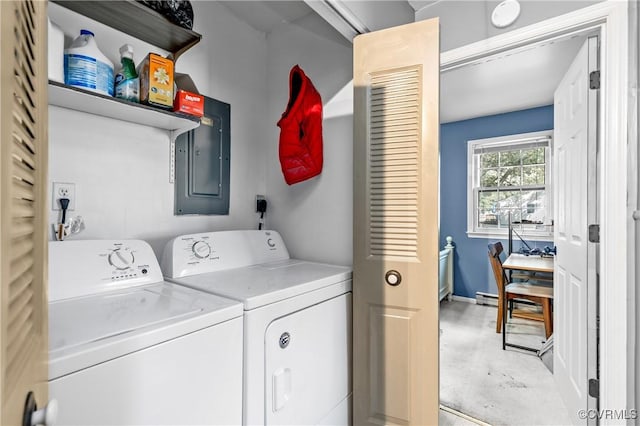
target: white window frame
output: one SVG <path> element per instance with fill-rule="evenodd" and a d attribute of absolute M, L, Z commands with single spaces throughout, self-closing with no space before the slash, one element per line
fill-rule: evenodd
<path fill-rule="evenodd" d="M 541 225 L 539 230 L 522 230 L 516 227 L 516 231 L 525 239 L 537 241 L 546 241 L 553 240 L 553 181 L 552 176 L 553 130 L 509 135 L 500 137 L 472 140 L 468 140 L 467 161 L 468 180 L 467 185 L 467 235 L 471 238 L 493 238 L 508 239 L 508 232 L 507 228 L 489 229 L 479 227 L 478 221 L 477 208 L 479 188 L 479 156 L 473 155 L 480 147 L 487 148 L 498 148 L 522 145 L 544 140 L 548 140 L 548 145 L 545 149 L 545 223 Z"/>

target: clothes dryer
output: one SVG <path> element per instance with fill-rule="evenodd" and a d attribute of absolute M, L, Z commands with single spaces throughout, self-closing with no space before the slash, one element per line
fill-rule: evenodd
<path fill-rule="evenodd" d="M 352 273 L 350 268 L 295 259 L 291 259 L 281 236 L 275 231 L 225 231 L 179 236 L 168 243 L 163 254 L 162 267 L 166 279 L 191 288 L 226 297 L 242 302 L 244 306 L 244 358 L 243 423 L 248 425 L 267 424 L 317 424 L 348 425 L 350 418 L 351 390 L 351 301 Z"/>
<path fill-rule="evenodd" d="M 58 424 L 66 425 L 203 424 L 240 424 L 242 415 L 242 357 L 243 307 L 237 301 L 206 294 L 173 284 L 164 282 L 158 262 L 151 248 L 146 242 L 137 240 L 89 240 L 81 241 L 49 242 L 49 396 L 58 400 L 59 407 Z"/>

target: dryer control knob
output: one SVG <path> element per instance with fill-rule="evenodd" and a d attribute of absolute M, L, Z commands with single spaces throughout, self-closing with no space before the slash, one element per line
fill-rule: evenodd
<path fill-rule="evenodd" d="M 192 249 L 192 250 L 194 254 L 197 258 L 202 259 L 208 258 L 211 253 L 211 248 L 207 242 L 203 241 L 198 241 L 193 244 Z"/>
<path fill-rule="evenodd" d="M 110 264 L 114 267 L 119 270 L 123 270 L 127 269 L 133 265 L 135 259 L 133 254 L 130 249 L 126 248 L 119 248 L 114 250 L 109 254 L 108 259 Z"/>

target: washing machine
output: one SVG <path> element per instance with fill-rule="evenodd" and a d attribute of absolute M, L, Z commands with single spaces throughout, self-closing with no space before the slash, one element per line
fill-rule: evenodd
<path fill-rule="evenodd" d="M 89 240 L 81 241 L 49 242 L 49 396 L 58 400 L 59 410 L 57 425 L 85 425 L 240 424 L 242 416 L 242 359 L 243 305 L 234 300 L 207 294 L 164 281 L 157 259 L 148 243 L 138 240 Z"/>
<path fill-rule="evenodd" d="M 288 425 L 317 424 L 346 425 L 350 423 L 351 411 L 351 304 L 352 273 L 350 268 L 295 259 L 291 259 L 282 238 L 277 232 L 244 230 L 184 235 L 170 241 L 164 251 L 161 264 L 166 279 L 191 288 L 241 301 L 244 306 L 244 357 L 243 424 L 250 425 L 269 424 Z"/>

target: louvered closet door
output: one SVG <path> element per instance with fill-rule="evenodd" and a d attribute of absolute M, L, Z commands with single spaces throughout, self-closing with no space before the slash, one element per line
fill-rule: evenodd
<path fill-rule="evenodd" d="M 358 36 L 354 41 L 354 299 L 354 424 L 438 424 L 438 226 L 439 50 L 438 20 L 433 19 Z"/>
<path fill-rule="evenodd" d="M 0 425 L 21 425 L 26 397 L 29 391 L 33 391 L 40 406 L 47 404 L 47 314 L 46 281 L 47 262 L 46 239 L 47 125 L 47 22 L 46 1 L 0 1 L 0 154 L 0 379 Z"/>

